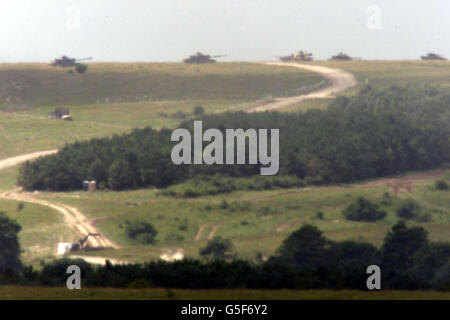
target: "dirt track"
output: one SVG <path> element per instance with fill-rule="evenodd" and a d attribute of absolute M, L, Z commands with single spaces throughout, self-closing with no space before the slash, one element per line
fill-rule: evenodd
<path fill-rule="evenodd" d="M 91 223 L 81 211 L 73 207 L 56 203 L 52 203 L 45 200 L 34 198 L 32 194 L 23 192 L 18 189 L 13 190 L 0 193 L 0 198 L 32 203 L 33 203 L 49 207 L 61 213 L 63 216 L 67 224 L 71 226 L 82 237 L 87 235 L 90 233 L 100 233 Z M 15 166 L 27 161 L 35 159 L 44 156 L 57 153 L 58 150 L 49 150 L 47 151 L 37 152 L 13 157 L 1 160 L 0 161 L 0 170 Z M 118 246 L 110 240 L 101 234 L 100 236 L 88 238 L 87 244 L 92 247 L 96 248 L 107 247 L 118 248 Z"/>
<path fill-rule="evenodd" d="M 31 153 L 8 158 L 0 160 L 0 170 L 15 166 L 24 162 L 35 159 L 40 157 L 49 155 L 54 154 L 58 152 L 58 150 L 55 149 L 51 150 L 44 151 Z"/>
<path fill-rule="evenodd" d="M 267 65 L 284 66 L 298 68 L 317 73 L 327 79 L 330 85 L 326 87 L 310 93 L 298 96 L 291 97 L 275 98 L 274 102 L 251 108 L 247 112 L 258 112 L 275 110 L 286 105 L 294 104 L 307 99 L 332 98 L 334 94 L 356 85 L 357 81 L 352 74 L 339 69 L 332 68 L 313 65 L 309 65 L 293 63 L 277 62 L 268 62 Z"/>

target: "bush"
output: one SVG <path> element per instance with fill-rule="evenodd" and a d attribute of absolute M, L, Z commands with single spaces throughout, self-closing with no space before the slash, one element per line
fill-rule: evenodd
<path fill-rule="evenodd" d="M 128 237 L 137 241 L 143 244 L 153 244 L 156 236 L 157 235 L 157 231 L 151 223 L 145 221 L 139 220 L 130 222 L 128 221 L 126 222 L 125 231 Z"/>
<path fill-rule="evenodd" d="M 408 198 L 408 199 L 403 200 L 396 210 L 396 214 L 401 218 L 406 219 L 415 219 L 419 217 L 421 213 L 421 208 L 419 203 L 413 199 L 412 198 Z"/>
<path fill-rule="evenodd" d="M 195 106 L 193 110 L 193 115 L 199 116 L 204 114 L 204 110 L 205 111 L 203 107 L 198 105 L 199 106 Z"/>
<path fill-rule="evenodd" d="M 447 182 L 443 180 L 437 180 L 436 182 L 435 180 L 434 186 L 436 190 L 448 190 L 449 188 L 449 186 Z"/>
<path fill-rule="evenodd" d="M 87 71 L 88 67 L 87 65 L 78 63 L 78 65 L 77 63 L 75 67 L 76 73 L 77 71 L 80 75 L 81 74 Z"/>
<path fill-rule="evenodd" d="M 209 241 L 205 247 L 199 250 L 199 254 L 202 256 L 210 256 L 215 258 L 222 259 L 228 258 L 230 257 L 233 246 L 230 240 L 226 239 L 222 239 L 221 237 L 217 237 L 212 240 Z"/>
<path fill-rule="evenodd" d="M 386 212 L 380 209 L 377 204 L 371 202 L 363 197 L 360 197 L 356 202 L 351 204 L 346 207 L 342 213 L 347 220 L 358 221 L 373 222 L 386 218 Z"/>

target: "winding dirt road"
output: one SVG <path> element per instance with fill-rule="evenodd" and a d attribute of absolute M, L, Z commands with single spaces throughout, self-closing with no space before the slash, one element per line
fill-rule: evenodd
<path fill-rule="evenodd" d="M 0 194 L 0 198 L 43 205 L 53 209 L 61 213 L 64 218 L 66 223 L 71 227 L 82 237 L 86 236 L 91 233 L 100 233 L 91 223 L 82 212 L 75 208 L 70 206 L 51 202 L 45 200 L 34 198 L 33 194 L 24 192 L 17 188 L 13 190 L 2 192 Z M 47 150 L 49 151 L 44 151 L 27 154 L 0 160 L 0 170 L 15 166 L 25 162 L 45 156 L 57 153 L 58 150 Z M 97 248 L 103 248 L 107 247 L 112 248 L 118 248 L 118 246 L 105 236 L 101 234 L 98 236 L 92 236 L 88 238 L 87 243 L 90 247 Z"/>
<path fill-rule="evenodd" d="M 291 67 L 302 69 L 317 73 L 325 78 L 329 82 L 329 86 L 320 89 L 307 94 L 297 96 L 274 98 L 275 101 L 270 103 L 254 107 L 248 110 L 248 112 L 255 112 L 272 111 L 287 105 L 298 103 L 306 99 L 315 99 L 332 98 L 337 93 L 356 85 L 357 82 L 353 74 L 347 72 L 340 69 L 331 68 L 322 66 L 280 62 L 268 62 L 264 64 L 269 65 Z"/>
<path fill-rule="evenodd" d="M 21 155 L 0 160 L 0 170 L 8 168 L 13 167 L 24 162 L 32 160 L 40 157 L 49 155 L 57 153 L 59 151 L 56 149 L 52 149 L 54 150 L 50 150 L 37 152 Z"/>

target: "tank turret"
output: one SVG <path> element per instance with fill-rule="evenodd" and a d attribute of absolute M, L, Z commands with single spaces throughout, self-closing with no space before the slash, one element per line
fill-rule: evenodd
<path fill-rule="evenodd" d="M 55 67 L 58 66 L 65 68 L 63 67 L 72 67 L 76 66 L 77 63 L 81 61 L 92 60 L 92 58 L 91 57 L 85 58 L 80 59 L 70 58 L 64 55 L 60 58 L 56 58 L 49 64 Z"/>
<path fill-rule="evenodd" d="M 216 61 L 214 58 L 224 57 L 226 55 L 219 55 L 213 56 L 205 54 L 203 54 L 199 52 L 198 51 L 195 55 L 191 55 L 191 56 L 183 60 L 184 63 L 194 63 L 198 64 L 205 63 L 215 63 Z"/>
<path fill-rule="evenodd" d="M 448 59 L 440 55 L 433 53 L 429 53 L 425 56 L 421 56 L 421 59 L 424 60 L 446 60 Z"/>
<path fill-rule="evenodd" d="M 340 52 L 340 53 L 336 55 L 331 57 L 331 60 L 352 60 L 354 59 L 350 56 L 342 52 Z"/>
<path fill-rule="evenodd" d="M 307 61 L 311 61 L 313 60 L 313 56 L 312 53 L 310 53 L 303 51 L 299 51 L 299 52 L 286 56 L 282 56 L 278 57 L 281 61 L 286 62 L 296 62 Z"/>

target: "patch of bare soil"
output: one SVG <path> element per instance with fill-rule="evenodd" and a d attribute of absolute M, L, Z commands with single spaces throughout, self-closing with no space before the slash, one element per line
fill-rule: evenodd
<path fill-rule="evenodd" d="M 267 65 L 291 67 L 302 69 L 317 73 L 324 77 L 328 81 L 329 85 L 324 88 L 319 89 L 307 94 L 291 97 L 274 98 L 272 102 L 260 105 L 249 109 L 248 112 L 259 112 L 276 110 L 284 106 L 297 103 L 307 99 L 315 99 L 332 98 L 335 94 L 340 92 L 357 84 L 357 82 L 353 74 L 347 72 L 339 69 L 313 65 L 308 65 L 295 63 L 275 62 L 268 62 Z"/>

